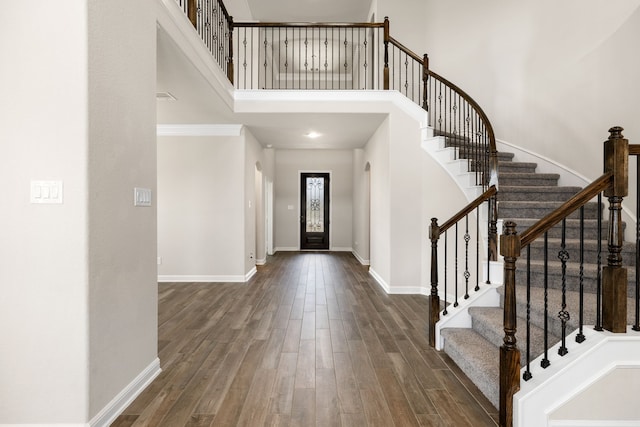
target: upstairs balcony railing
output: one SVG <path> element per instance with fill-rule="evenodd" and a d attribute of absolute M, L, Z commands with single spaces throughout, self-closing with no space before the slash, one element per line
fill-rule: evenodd
<path fill-rule="evenodd" d="M 486 115 L 477 103 L 459 87 L 429 69 L 428 55 L 419 56 L 391 36 L 389 19 L 376 23 L 290 23 L 234 22 L 221 0 L 176 0 L 231 83 L 239 90 L 396 90 L 427 110 L 429 123 L 436 136 L 444 136 L 447 144 L 458 148 L 457 153 L 468 162 L 468 170 L 475 173 L 475 182 L 486 192 L 490 183 L 497 184 L 497 167 L 495 137 L 492 127 Z"/>

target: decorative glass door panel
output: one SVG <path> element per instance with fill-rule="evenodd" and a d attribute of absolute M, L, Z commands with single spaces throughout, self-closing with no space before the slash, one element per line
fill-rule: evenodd
<path fill-rule="evenodd" d="M 301 173 L 301 231 L 300 249 L 329 249 L 329 173 Z"/>

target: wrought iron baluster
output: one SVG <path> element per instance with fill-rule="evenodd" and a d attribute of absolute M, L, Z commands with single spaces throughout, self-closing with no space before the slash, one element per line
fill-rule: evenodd
<path fill-rule="evenodd" d="M 601 312 L 602 314 L 602 302 L 601 298 L 602 292 L 602 215 L 603 217 L 602 209 L 598 209 L 597 222 L 597 266 L 596 289 L 596 323 L 593 330 L 599 331 L 603 331 Z M 602 193 L 598 193 L 597 204 L 602 207 Z"/>
<path fill-rule="evenodd" d="M 448 288 L 448 236 L 448 230 L 446 230 L 444 240 L 444 306 L 443 315 L 447 315 L 448 313 L 447 309 L 448 305 L 448 296 L 447 292 Z"/>
<path fill-rule="evenodd" d="M 548 338 L 549 332 L 548 321 L 549 317 L 548 304 L 548 232 L 544 232 L 543 263 L 544 285 L 544 315 L 543 319 L 544 327 L 543 325 L 544 345 L 544 355 L 541 361 L 541 367 L 546 368 L 551 365 L 548 356 L 549 343 Z"/>
<path fill-rule="evenodd" d="M 561 309 L 558 313 L 558 316 L 562 323 L 561 340 L 561 345 L 557 353 L 562 356 L 566 355 L 568 352 L 566 345 L 566 331 L 567 323 L 570 319 L 570 315 L 566 308 L 567 307 L 566 300 L 566 272 L 567 262 L 569 258 L 569 254 L 566 248 L 566 218 L 561 221 L 562 223 L 561 249 L 557 255 L 561 262 L 562 278 L 561 276 L 562 292 L 562 298 Z"/>
<path fill-rule="evenodd" d="M 491 284 L 490 276 L 491 266 L 491 255 L 490 257 L 491 249 L 491 231 L 492 223 L 491 219 L 493 216 L 493 204 L 490 198 L 487 202 L 487 220 L 488 218 L 487 225 L 487 261 L 486 265 L 487 269 L 487 279 L 485 284 Z"/>
<path fill-rule="evenodd" d="M 469 281 L 470 275 L 468 262 L 469 248 L 470 235 L 469 234 L 469 224 L 468 213 L 465 217 L 465 232 L 464 236 L 465 246 L 465 269 L 463 274 L 465 279 L 465 292 L 464 299 L 469 299 Z"/>
<path fill-rule="evenodd" d="M 458 278 L 459 274 L 458 259 L 458 223 L 456 223 L 455 226 L 455 268 L 454 285 L 455 283 L 454 290 L 455 297 L 454 302 L 454 307 L 457 307 L 459 305 L 458 300 Z"/>
<path fill-rule="evenodd" d="M 526 381 L 530 380 L 532 376 L 530 368 L 531 350 L 531 310 L 531 245 L 527 245 L 526 270 L 526 343 L 526 367 L 522 378 Z"/>
<path fill-rule="evenodd" d="M 476 209 L 476 285 L 473 291 L 479 291 L 480 275 L 479 271 L 480 265 L 480 205 Z"/>
<path fill-rule="evenodd" d="M 636 222 L 635 269 L 635 322 L 632 328 L 635 331 L 640 331 L 640 273 L 639 269 L 640 265 L 640 194 L 640 156 L 636 155 L 636 187 L 637 191 L 636 198 Z"/>
<path fill-rule="evenodd" d="M 580 229 L 579 236 L 580 244 L 579 249 L 580 253 L 579 268 L 579 331 L 575 338 L 576 342 L 580 343 L 584 342 L 586 338 L 583 332 L 584 316 L 584 204 L 580 209 Z"/>

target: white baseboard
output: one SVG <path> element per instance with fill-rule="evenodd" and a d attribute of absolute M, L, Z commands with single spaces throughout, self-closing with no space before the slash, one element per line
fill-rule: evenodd
<path fill-rule="evenodd" d="M 373 277 L 380 287 L 387 293 L 389 293 L 390 288 L 389 286 L 384 280 L 374 269 L 370 268 L 369 270 L 369 274 Z"/>
<path fill-rule="evenodd" d="M 158 282 L 170 282 L 187 283 L 191 282 L 204 283 L 226 283 L 224 282 L 242 283 L 247 281 L 247 275 L 158 275 Z"/>
<path fill-rule="evenodd" d="M 255 266 L 245 275 L 244 282 L 245 282 L 249 281 L 257 272 L 257 270 Z"/>
<path fill-rule="evenodd" d="M 370 260 L 363 259 L 355 250 L 352 250 L 352 253 L 357 260 L 363 265 L 369 266 L 370 264 Z"/>
<path fill-rule="evenodd" d="M 279 252 L 296 252 L 300 250 L 298 247 L 277 247 L 275 248 L 274 249 L 274 253 Z"/>
<path fill-rule="evenodd" d="M 548 422 L 548 427 L 640 427 L 640 421 L 636 420 L 552 420 Z"/>
<path fill-rule="evenodd" d="M 256 259 L 256 262 L 255 262 L 257 266 L 262 266 L 266 264 L 266 258 L 262 259 Z"/>
<path fill-rule="evenodd" d="M 161 373 L 160 362 L 157 358 L 146 368 L 92 419 L 87 426 L 94 427 L 108 427 L 155 378 Z"/>
<path fill-rule="evenodd" d="M 353 252 L 353 249 L 350 247 L 331 247 L 330 251 L 335 252 Z"/>

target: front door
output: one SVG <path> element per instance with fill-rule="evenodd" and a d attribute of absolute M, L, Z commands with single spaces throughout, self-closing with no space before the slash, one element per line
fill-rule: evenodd
<path fill-rule="evenodd" d="M 329 180 L 330 182 L 329 173 L 301 173 L 301 187 L 300 249 L 305 250 L 325 250 L 329 249 Z"/>

